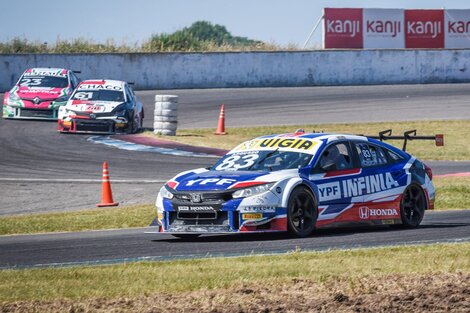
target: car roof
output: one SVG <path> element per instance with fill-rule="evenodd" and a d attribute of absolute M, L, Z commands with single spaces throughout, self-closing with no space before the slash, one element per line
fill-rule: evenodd
<path fill-rule="evenodd" d="M 123 81 L 116 80 L 102 79 L 94 79 L 90 80 L 85 80 L 81 82 L 78 86 L 78 89 L 96 90 L 100 90 L 104 89 L 109 90 L 123 91 L 127 83 Z"/>

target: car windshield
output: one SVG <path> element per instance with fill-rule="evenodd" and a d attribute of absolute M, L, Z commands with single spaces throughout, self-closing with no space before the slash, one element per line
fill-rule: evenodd
<path fill-rule="evenodd" d="M 25 87 L 39 87 L 60 88 L 64 88 L 68 86 L 68 78 L 66 77 L 52 76 L 24 76 L 19 80 L 19 85 Z"/>
<path fill-rule="evenodd" d="M 124 95 L 122 91 L 108 90 L 80 90 L 80 91 L 75 92 L 71 99 L 78 100 L 93 100 L 110 101 L 123 102 L 124 100 Z"/>
<path fill-rule="evenodd" d="M 294 169 L 304 167 L 310 162 L 312 155 L 298 152 L 273 150 L 261 150 L 255 151 L 239 152 L 227 155 L 218 160 L 216 164 L 211 167 L 211 170 L 224 171 L 235 171 L 239 170 L 248 171 L 276 171 L 288 169 Z"/>

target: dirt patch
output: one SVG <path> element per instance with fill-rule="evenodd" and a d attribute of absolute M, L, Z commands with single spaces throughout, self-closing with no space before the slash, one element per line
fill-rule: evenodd
<path fill-rule="evenodd" d="M 470 312 L 470 274 L 464 273 L 449 274 L 404 275 L 372 276 L 357 278 L 326 278 L 319 281 L 296 279 L 281 283 L 242 283 L 223 290 L 206 290 L 173 294 L 153 294 L 144 296 L 109 299 L 100 298 L 96 299 L 14 302 L 0 304 L 0 312 L 145 312 L 339 312 Z"/>

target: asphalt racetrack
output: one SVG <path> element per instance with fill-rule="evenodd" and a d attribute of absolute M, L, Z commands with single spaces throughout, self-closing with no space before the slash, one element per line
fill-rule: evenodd
<path fill-rule="evenodd" d="M 278 233 L 264 234 L 208 235 L 188 241 L 175 238 L 167 234 L 145 234 L 146 229 L 127 229 L 123 230 L 17 236 L 0 236 L 0 268 L 77 265 L 82 264 L 107 264 L 136 261 L 202 257 L 248 255 L 252 253 L 281 253 L 300 249 L 318 251 L 333 249 L 345 249 L 394 245 L 427 244 L 439 242 L 458 242 L 470 240 L 470 210 L 465 211 L 427 212 L 420 228 L 411 230 L 393 229 L 388 227 L 328 230 L 318 231 L 308 238 L 290 238 L 285 234 Z"/>
<path fill-rule="evenodd" d="M 0 119 L 0 215 L 93 208 L 100 199 L 101 166 L 103 161 L 108 161 L 115 200 L 125 204 L 153 202 L 162 183 L 180 171 L 211 165 L 216 159 L 164 155 L 155 153 L 126 151 L 90 142 L 87 135 L 66 135 L 56 132 L 56 122 L 50 122 Z M 426 119 L 470 119 L 470 84 L 449 84 L 445 85 L 414 85 L 335 87 L 224 89 L 153 91 L 138 91 L 137 95 L 144 104 L 146 115 L 143 126 L 151 129 L 153 122 L 154 94 L 175 94 L 179 96 L 179 128 L 216 127 L 220 103 L 226 104 L 226 127 L 287 124 L 419 120 Z M 167 257 L 180 254 L 189 245 L 182 242 L 172 246 L 174 239 L 151 241 L 154 237 L 143 234 L 143 229 L 108 232 L 96 232 L 73 235 L 67 234 L 32 236 L 0 237 L 1 265 L 81 261 L 80 254 L 91 255 L 114 248 L 115 252 L 105 253 L 98 259 L 131 258 L 154 255 L 162 249 Z M 326 234 L 328 241 L 316 237 L 296 240 L 274 237 L 274 243 L 283 243 L 269 248 L 269 237 L 235 237 L 244 239 L 227 239 L 223 236 L 218 236 L 214 239 L 202 239 L 189 254 L 222 253 L 229 251 L 264 251 L 287 250 L 296 246 L 311 248 L 331 241 L 331 247 L 362 245 L 364 237 L 370 237 L 370 231 L 355 233 L 340 233 Z M 431 223 L 445 223 L 437 228 L 443 241 L 457 230 L 462 232 L 452 239 L 470 237 L 469 218 L 468 213 L 461 212 L 467 217 L 460 219 L 449 213 L 431 213 L 438 217 Z M 412 231 L 377 231 L 382 240 L 376 244 L 387 244 L 417 240 L 428 237 L 428 228 Z M 470 162 L 457 162 L 438 161 L 429 163 L 435 174 L 470 172 Z M 69 246 L 91 241 L 99 244 L 86 244 L 88 251 L 77 249 L 77 253 L 51 252 L 50 247 L 56 244 L 59 251 L 60 243 Z M 22 253 L 31 249 L 38 253 L 33 256 L 38 262 L 21 258 Z M 219 251 L 217 247 L 226 246 L 229 241 L 231 249 Z M 10 250 L 8 241 L 21 244 Z M 129 255 L 118 255 L 117 251 L 124 251 Z M 429 226 L 429 237 L 435 228 Z M 44 251 L 41 261 L 40 251 Z"/>

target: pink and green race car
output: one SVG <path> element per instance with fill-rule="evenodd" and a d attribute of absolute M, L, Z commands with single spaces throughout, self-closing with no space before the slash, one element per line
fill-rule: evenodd
<path fill-rule="evenodd" d="M 44 119 L 57 120 L 58 112 L 59 107 L 66 104 L 75 87 L 80 83 L 79 78 L 74 74 L 79 72 L 61 68 L 30 68 L 25 71 L 10 91 L 5 93 L 3 105 L 3 117 L 10 119 Z"/>

